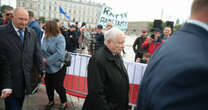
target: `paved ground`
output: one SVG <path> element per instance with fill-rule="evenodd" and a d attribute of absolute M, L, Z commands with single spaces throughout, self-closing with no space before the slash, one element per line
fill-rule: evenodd
<path fill-rule="evenodd" d="M 44 110 L 45 105 L 48 103 L 47 94 L 46 96 L 45 86 L 43 85 L 41 85 L 39 91 L 35 94 L 31 96 L 26 96 L 25 98 L 23 110 Z M 81 110 L 84 100 L 85 99 L 79 99 L 75 97 L 68 95 L 67 96 L 68 104 L 68 108 L 65 110 Z M 56 103 L 51 110 L 58 110 L 60 103 L 60 101 L 58 95 L 55 95 L 55 103 Z M 0 110 L 5 110 L 4 105 L 4 103 L 2 99 L 0 99 Z"/>

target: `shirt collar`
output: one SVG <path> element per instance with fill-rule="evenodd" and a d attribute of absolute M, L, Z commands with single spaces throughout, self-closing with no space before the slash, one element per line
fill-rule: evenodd
<path fill-rule="evenodd" d="M 199 26 L 203 28 L 207 31 L 208 31 L 208 25 L 200 21 L 192 19 L 190 19 L 186 22 L 189 23 L 194 24 Z"/>

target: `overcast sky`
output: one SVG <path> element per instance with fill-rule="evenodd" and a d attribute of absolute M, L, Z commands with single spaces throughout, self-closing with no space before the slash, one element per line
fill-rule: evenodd
<path fill-rule="evenodd" d="M 128 12 L 128 17 L 129 21 L 152 21 L 155 19 L 161 19 L 161 18 L 166 21 L 166 20 L 170 20 L 174 21 L 179 18 L 181 23 L 183 21 L 184 21 L 188 19 L 190 15 L 191 4 L 193 0 L 101 0 L 99 1 L 104 2 L 109 6 L 115 10 L 115 12 Z M 95 1 L 97 0 L 93 0 Z"/>
<path fill-rule="evenodd" d="M 131 21 L 152 21 L 155 19 L 161 19 L 165 21 L 168 20 L 173 21 L 177 21 L 175 20 L 180 19 L 180 22 L 183 22 L 189 18 L 190 14 L 190 10 L 191 4 L 193 0 L 90 0 L 95 2 L 99 2 L 106 3 L 108 7 L 109 6 L 116 12 L 128 12 L 128 20 Z M 2 4 L 9 4 L 15 7 L 15 4 L 16 0 L 1 0 L 2 2 Z"/>

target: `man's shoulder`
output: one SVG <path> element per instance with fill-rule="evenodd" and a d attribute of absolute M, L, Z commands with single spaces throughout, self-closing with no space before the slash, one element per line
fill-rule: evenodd
<path fill-rule="evenodd" d="M 2 24 L 4 25 L 0 25 L 0 31 L 5 30 L 7 29 L 8 25 L 9 24 Z"/>
<path fill-rule="evenodd" d="M 103 46 L 101 47 L 96 51 L 95 55 L 95 59 L 100 62 L 104 62 L 102 61 L 106 60 L 107 57 L 111 57 L 108 55 L 108 53 L 105 48 L 108 48 L 104 46 Z"/>
<path fill-rule="evenodd" d="M 40 30 L 41 30 L 41 28 L 38 22 L 37 21 L 33 21 L 27 26 L 33 29 Z"/>

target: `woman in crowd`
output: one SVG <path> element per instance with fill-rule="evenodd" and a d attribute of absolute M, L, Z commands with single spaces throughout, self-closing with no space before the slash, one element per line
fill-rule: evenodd
<path fill-rule="evenodd" d="M 66 95 L 66 91 L 64 87 L 63 88 L 63 83 L 66 73 L 66 66 L 63 65 L 64 58 L 66 45 L 64 36 L 62 35 L 56 22 L 57 21 L 48 21 L 46 24 L 45 32 L 45 36 L 42 42 L 41 48 L 43 55 L 43 61 L 45 65 L 45 69 L 46 73 L 45 79 L 46 89 L 49 101 L 49 102 L 46 106 L 45 110 L 49 110 L 55 103 L 54 102 L 54 90 L 56 90 L 60 97 L 61 101 L 61 105 L 59 110 L 65 110 L 67 102 Z"/>

